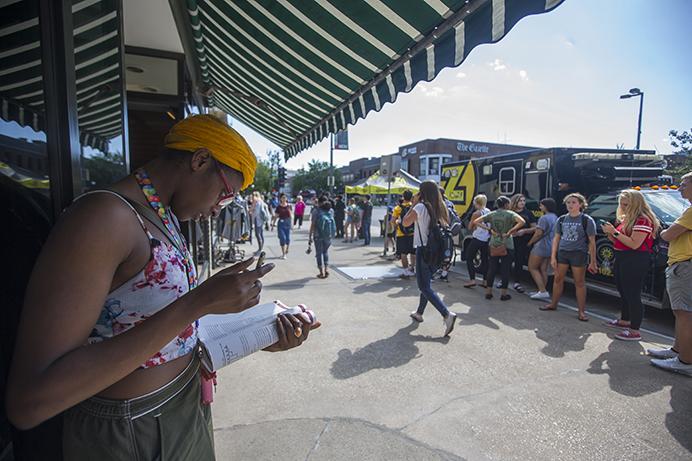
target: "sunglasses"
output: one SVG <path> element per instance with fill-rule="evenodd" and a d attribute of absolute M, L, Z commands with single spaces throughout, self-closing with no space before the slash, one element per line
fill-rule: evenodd
<path fill-rule="evenodd" d="M 231 203 L 234 199 L 235 194 L 235 190 L 231 187 L 221 167 L 217 163 L 217 170 L 222 181 L 224 185 L 225 191 L 221 193 L 217 202 L 217 206 L 222 207 L 226 206 Z"/>

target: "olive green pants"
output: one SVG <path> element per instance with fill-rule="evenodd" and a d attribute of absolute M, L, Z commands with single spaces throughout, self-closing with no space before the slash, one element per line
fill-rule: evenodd
<path fill-rule="evenodd" d="M 188 460 L 203 461 L 214 460 L 213 430 L 210 405 L 201 404 L 199 361 L 196 357 L 185 370 L 167 385 L 149 394 L 129 400 L 115 400 L 93 397 L 73 407 L 64 414 L 63 436 L 63 452 L 65 461 L 96 460 L 100 461 L 119 460 L 147 461 L 152 460 Z"/>

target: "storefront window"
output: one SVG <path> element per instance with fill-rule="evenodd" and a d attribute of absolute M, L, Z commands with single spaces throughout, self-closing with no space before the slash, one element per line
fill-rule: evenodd
<path fill-rule="evenodd" d="M 421 157 L 420 160 L 420 168 L 419 168 L 421 177 L 422 176 L 426 176 L 427 174 L 428 157 Z"/>
<path fill-rule="evenodd" d="M 44 219 L 50 215 L 50 188 L 43 102 L 42 62 L 38 18 L 38 0 L 27 0 L 8 4 L 0 8 L 0 68 L 4 70 L 0 74 L 0 187 L 2 191 L 3 213 L 8 212 L 10 217 L 20 211 L 4 208 L 11 207 L 10 203 L 18 203 L 15 198 L 19 194 L 23 203 Z"/>
<path fill-rule="evenodd" d="M 86 190 L 104 187 L 127 175 L 123 144 L 123 100 L 121 66 L 121 43 L 118 4 L 117 0 L 102 0 L 97 2 L 75 2 L 73 8 L 75 64 L 76 68 L 76 87 L 79 119 L 80 142 L 82 150 L 82 180 Z"/>

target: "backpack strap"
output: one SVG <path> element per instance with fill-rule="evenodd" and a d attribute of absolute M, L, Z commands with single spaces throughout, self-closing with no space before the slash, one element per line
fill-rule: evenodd
<path fill-rule="evenodd" d="M 588 240 L 588 235 L 587 231 L 588 227 L 588 220 L 587 215 L 583 212 L 582 211 L 581 217 L 581 221 L 584 232 L 584 233 Z"/>
<path fill-rule="evenodd" d="M 565 217 L 565 215 L 563 215 L 559 217 L 556 223 L 556 227 L 559 226 L 560 231 L 560 235 L 563 235 L 563 228 L 562 228 Z"/>

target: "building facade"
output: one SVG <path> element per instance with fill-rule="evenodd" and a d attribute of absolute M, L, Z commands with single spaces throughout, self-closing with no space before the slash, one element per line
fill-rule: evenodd
<path fill-rule="evenodd" d="M 439 181 L 442 164 L 472 158 L 490 156 L 533 149 L 536 147 L 490 143 L 479 141 L 438 138 L 440 139 L 426 139 L 399 147 L 398 153 L 401 157 L 401 168 L 421 180 L 430 180 Z"/>

